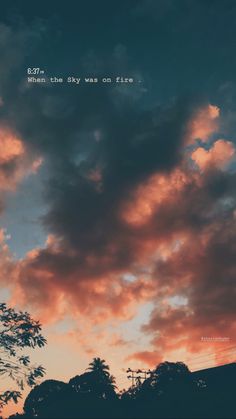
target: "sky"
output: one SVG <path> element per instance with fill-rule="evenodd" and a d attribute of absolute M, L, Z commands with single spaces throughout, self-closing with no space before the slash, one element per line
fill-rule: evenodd
<path fill-rule="evenodd" d="M 233 361 L 235 357 L 235 285 L 236 155 L 235 151 L 236 99 L 236 4 L 234 0 L 130 0 L 124 2 L 72 0 L 35 3 L 27 0 L 23 2 L 11 0 L 1 2 L 0 33 L 0 269 L 1 299 L 18 309 L 28 310 L 42 325 L 49 344 L 31 356 L 47 368 L 47 377 L 68 381 L 71 377 L 84 371 L 93 357 L 99 356 L 108 362 L 120 388 L 129 386 L 125 371 L 129 368 L 152 368 L 164 360 L 185 362 L 193 370 Z M 53 84 L 48 81 L 49 76 L 64 77 L 112 77 L 112 83 Z M 27 68 L 39 67 L 44 70 L 47 83 L 27 83 Z M 134 83 L 116 83 L 115 79 L 122 76 L 134 79 Z"/>

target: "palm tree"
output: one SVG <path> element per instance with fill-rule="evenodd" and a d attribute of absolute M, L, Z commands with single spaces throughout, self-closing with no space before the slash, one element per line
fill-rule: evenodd
<path fill-rule="evenodd" d="M 108 365 L 106 364 L 105 360 L 98 357 L 99 358 L 94 358 L 90 364 L 88 369 L 91 374 L 92 374 L 93 380 L 93 391 L 98 393 L 96 394 L 98 394 L 100 398 L 113 398 L 116 396 L 115 389 L 116 388 L 114 375 L 113 377 L 109 371 L 110 369 Z"/>
<path fill-rule="evenodd" d="M 93 358 L 93 360 L 89 365 L 88 371 L 89 370 L 93 372 L 102 373 L 106 375 L 107 376 L 109 376 L 109 367 L 105 362 L 105 360 L 98 357 L 97 358 Z"/>

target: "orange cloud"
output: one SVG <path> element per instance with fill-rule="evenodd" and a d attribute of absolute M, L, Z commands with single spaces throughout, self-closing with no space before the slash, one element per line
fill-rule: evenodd
<path fill-rule="evenodd" d="M 207 142 L 210 137 L 213 133 L 217 132 L 218 128 L 218 120 L 220 113 L 220 109 L 216 106 L 210 104 L 196 111 L 194 115 L 188 124 L 187 130 L 186 141 L 189 144 L 194 143 L 196 139 L 200 139 L 204 142 Z"/>
<path fill-rule="evenodd" d="M 134 316 L 140 302 L 149 300 L 155 291 L 152 284 L 141 275 L 133 282 L 128 282 L 121 277 L 122 270 L 110 269 L 105 273 L 103 264 L 110 263 L 109 258 L 104 261 L 100 258 L 88 258 L 80 264 L 77 253 L 70 252 L 55 236 L 48 236 L 45 249 L 32 249 L 23 260 L 17 262 L 11 277 L 12 285 L 12 304 L 19 304 L 23 306 L 33 307 L 35 311 L 43 322 L 51 322 L 63 317 L 67 313 L 73 317 L 77 318 L 81 315 L 90 315 L 92 323 L 97 324 L 113 319 L 129 319 Z M 97 268 L 101 262 L 101 273 Z"/>
<path fill-rule="evenodd" d="M 22 139 L 21 139 L 9 128 L 5 126 L 0 126 L 0 190 L 4 191 L 9 190 L 14 190 L 16 186 L 23 178 L 31 173 L 36 173 L 41 165 L 42 163 L 42 158 L 35 158 L 25 145 Z"/>
<path fill-rule="evenodd" d="M 179 167 L 172 172 L 165 174 L 155 174 L 137 188 L 133 194 L 133 198 L 126 203 L 123 204 L 122 213 L 122 217 L 125 222 L 134 226 L 141 226 L 150 220 L 150 219 L 157 209 L 159 207 L 164 203 L 168 204 L 176 199 L 176 194 L 182 191 L 189 181 L 188 175 L 186 175 Z"/>
<path fill-rule="evenodd" d="M 205 170 L 205 169 L 210 167 L 223 168 L 232 161 L 235 156 L 235 148 L 232 142 L 224 140 L 218 139 L 209 150 L 205 150 L 203 147 L 199 147 L 193 152 L 191 156 L 192 160 L 196 163 L 201 170 Z"/>
<path fill-rule="evenodd" d="M 134 353 L 126 358 L 126 361 L 133 361 L 133 360 L 137 361 L 141 363 L 141 365 L 144 364 L 151 368 L 153 368 L 163 361 L 163 358 L 164 354 L 162 354 L 159 352 L 155 350 L 153 351 L 142 351 Z"/>
<path fill-rule="evenodd" d="M 4 164 L 21 155 L 25 152 L 23 144 L 21 140 L 20 140 L 9 131 L 5 129 L 1 129 L 0 132 L 0 141 L 1 145 L 0 158 L 0 164 Z"/>

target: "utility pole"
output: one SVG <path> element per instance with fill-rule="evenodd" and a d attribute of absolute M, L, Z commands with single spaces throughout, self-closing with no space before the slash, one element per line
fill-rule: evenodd
<path fill-rule="evenodd" d="M 126 372 L 130 374 L 127 377 L 127 378 L 132 380 L 132 387 L 133 387 L 136 385 L 134 384 L 139 385 L 144 381 L 147 379 L 148 375 L 151 375 L 152 373 L 153 372 L 149 369 L 150 370 L 140 370 L 142 369 L 133 370 L 130 368 L 128 368 Z"/>

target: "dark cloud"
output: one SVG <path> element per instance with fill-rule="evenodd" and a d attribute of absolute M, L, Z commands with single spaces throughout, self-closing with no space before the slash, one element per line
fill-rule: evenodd
<path fill-rule="evenodd" d="M 48 230 L 63 237 L 74 247 L 100 253 L 106 250 L 112 238 L 123 235 L 124 231 L 117 214 L 117 208 L 134 187 L 156 171 L 168 171 L 175 167 L 181 159 L 181 146 L 187 121 L 195 107 L 189 100 L 178 101 L 166 108 L 156 107 L 152 109 L 143 109 L 140 99 L 119 103 L 120 92 L 108 87 L 94 86 L 76 88 L 47 86 L 41 87 L 23 85 L 26 76 L 22 76 L 17 85 L 10 85 L 4 97 L 5 105 L 2 110 L 2 118 L 19 133 L 29 147 L 41 154 L 49 161 L 50 177 L 46 187 L 46 195 L 50 208 L 44 222 Z M 126 72 L 126 63 L 123 48 L 115 48 L 114 55 Z M 91 181 L 90 173 L 95 170 L 101 171 L 100 188 L 96 187 L 96 182 Z M 120 250 L 121 257 L 128 259 L 129 249 Z M 106 65 L 114 75 L 113 60 Z M 114 93 L 119 100 L 114 101 Z"/>

